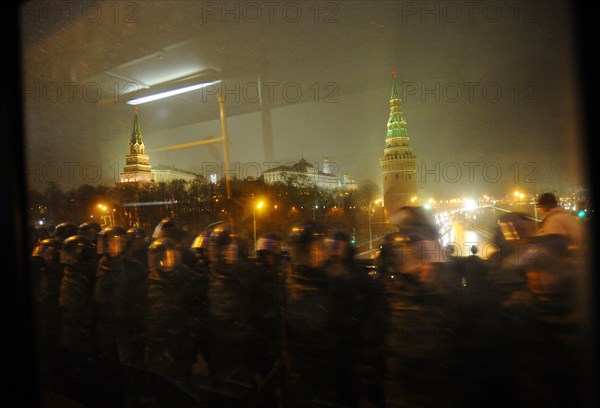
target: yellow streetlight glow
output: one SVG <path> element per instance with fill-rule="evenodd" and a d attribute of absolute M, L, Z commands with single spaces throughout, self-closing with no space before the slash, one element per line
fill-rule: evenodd
<path fill-rule="evenodd" d="M 383 202 L 383 198 L 379 198 L 369 203 L 368 213 L 369 231 L 369 250 L 373 250 L 372 243 L 372 228 L 371 224 L 372 210 L 371 208 L 373 203 L 377 204 L 375 205 L 379 205 Z M 416 196 L 412 198 L 416 199 Z M 413 201 L 415 200 L 410 200 Z"/>
<path fill-rule="evenodd" d="M 253 229 L 254 235 L 254 252 L 256 256 L 256 248 L 257 236 L 256 217 L 256 209 L 261 209 L 264 205 L 264 201 L 260 201 L 254 206 L 253 211 Z"/>
<path fill-rule="evenodd" d="M 527 196 L 532 199 L 533 206 L 534 210 L 534 218 L 537 223 L 538 218 L 537 215 L 537 210 L 536 199 L 535 195 L 530 194 L 526 194 L 518 191 L 515 191 L 514 196 L 522 200 Z"/>
<path fill-rule="evenodd" d="M 516 190 L 514 194 L 515 198 L 518 198 L 523 199 L 525 196 L 525 194 L 521 192 L 517 191 Z"/>
<path fill-rule="evenodd" d="M 102 203 L 101 203 L 97 205 L 97 208 L 103 213 L 107 213 L 103 215 L 100 215 L 99 219 L 103 220 L 107 217 L 110 221 L 111 222 L 106 221 L 106 224 L 114 225 L 114 214 L 112 214 L 110 208 L 104 204 Z M 114 212 L 116 211 L 113 207 L 112 211 Z M 93 218 L 93 217 L 94 216 L 90 217 Z"/>

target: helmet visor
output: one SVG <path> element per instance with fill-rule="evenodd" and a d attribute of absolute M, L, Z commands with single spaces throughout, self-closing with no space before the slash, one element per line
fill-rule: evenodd
<path fill-rule="evenodd" d="M 168 272 L 173 270 L 181 264 L 181 252 L 176 249 L 168 249 L 161 251 L 153 252 L 149 254 L 148 259 L 150 270 L 160 270 Z"/>

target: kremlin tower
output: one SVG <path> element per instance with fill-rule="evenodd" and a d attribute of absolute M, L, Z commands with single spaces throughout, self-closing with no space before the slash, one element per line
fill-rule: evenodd
<path fill-rule="evenodd" d="M 145 147 L 142 139 L 142 135 L 138 115 L 138 107 L 134 107 L 135 114 L 132 134 L 129 144 L 129 154 L 126 155 L 126 161 L 123 171 L 120 175 L 120 183 L 135 183 L 139 184 L 144 183 L 149 183 L 154 181 L 154 177 L 151 171 L 151 167 L 149 164 L 149 156 L 145 154 Z"/>
<path fill-rule="evenodd" d="M 396 84 L 396 74 L 395 70 L 392 74 L 392 87 L 390 101 L 390 110 L 385 143 L 384 156 L 380 159 L 380 163 L 383 179 L 383 201 L 387 216 L 391 215 L 401 207 L 407 205 L 416 205 L 414 201 L 417 193 L 417 168 L 416 157 L 412 152 L 406 127 L 406 122 L 403 117 L 401 109 L 401 103 Z"/>

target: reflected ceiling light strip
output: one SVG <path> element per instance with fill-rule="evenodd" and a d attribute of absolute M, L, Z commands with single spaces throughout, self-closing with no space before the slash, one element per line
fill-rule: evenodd
<path fill-rule="evenodd" d="M 221 82 L 221 80 L 217 80 L 215 81 L 197 84 L 185 87 L 167 91 L 156 94 L 134 99 L 128 101 L 125 103 L 132 105 L 137 105 L 161 99 L 180 94 L 204 88 Z"/>

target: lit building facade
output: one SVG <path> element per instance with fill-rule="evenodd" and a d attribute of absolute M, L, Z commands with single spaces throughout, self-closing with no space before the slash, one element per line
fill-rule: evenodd
<path fill-rule="evenodd" d="M 197 174 L 187 170 L 179 169 L 173 166 L 162 165 L 160 164 L 151 169 L 154 178 L 154 182 L 158 183 L 163 182 L 167 183 L 176 180 L 183 180 L 189 182 L 196 180 L 198 176 Z"/>
<path fill-rule="evenodd" d="M 290 183 L 296 186 L 313 186 L 324 189 L 334 189 L 338 188 L 352 190 L 357 188 L 356 183 L 347 173 L 340 179 L 332 172 L 333 166 L 326 158 L 323 165 L 323 171 L 321 171 L 303 158 L 298 162 L 291 165 L 284 165 L 275 167 L 264 172 L 262 175 L 264 182 L 270 184 L 279 182 L 284 183 Z"/>

